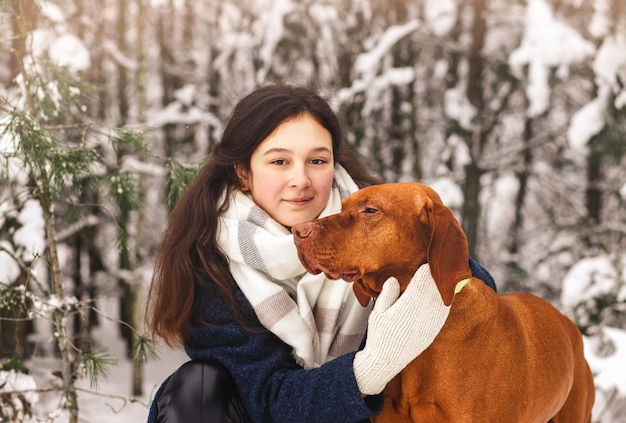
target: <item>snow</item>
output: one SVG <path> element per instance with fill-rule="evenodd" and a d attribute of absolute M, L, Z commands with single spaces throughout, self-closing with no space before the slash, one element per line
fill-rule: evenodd
<path fill-rule="evenodd" d="M 509 57 L 510 66 L 522 78 L 528 68 L 527 96 L 529 101 L 528 115 L 532 117 L 543 114 L 550 106 L 549 71 L 557 69 L 557 76 L 567 75 L 570 66 L 579 63 L 595 53 L 593 67 L 599 96 L 586 104 L 573 116 L 568 132 L 570 147 L 583 150 L 589 139 L 604 127 L 604 110 L 610 94 L 615 94 L 615 108 L 626 107 L 626 91 L 618 84 L 618 75 L 623 79 L 626 66 L 626 39 L 620 34 L 607 36 L 598 50 L 578 32 L 554 16 L 547 0 L 528 0 L 525 30 L 520 46 Z M 109 376 L 99 384 L 98 395 L 87 393 L 89 381 L 78 378 L 80 421 L 85 423 L 132 422 L 145 421 L 151 396 L 166 377 L 188 358 L 183 352 L 161 348 L 161 359 L 149 361 L 145 367 L 144 394 L 132 402 L 122 397 L 130 398 L 132 369 L 115 324 L 104 319 L 94 333 L 95 340 L 119 361 L 111 367 Z M 390 27 L 374 40 L 370 49 L 358 56 L 353 68 L 357 77 L 352 86 L 338 93 L 339 102 L 367 89 L 377 92 L 392 84 L 405 85 L 415 78 L 414 71 L 407 68 L 380 70 L 381 61 L 397 41 L 421 27 L 419 21 L 411 20 L 405 24 Z M 625 329 L 605 326 L 594 336 L 585 337 L 585 352 L 599 391 L 615 391 L 626 397 L 626 333 Z M 572 265 L 562 282 L 561 306 L 566 314 L 572 313 L 578 304 L 588 302 L 596 296 L 613 292 L 623 269 L 617 269 L 610 256 L 596 256 L 582 259 Z M 50 2 L 42 2 L 44 16 L 56 25 L 55 30 L 38 29 L 32 32 L 28 44 L 35 59 L 46 57 L 76 73 L 92 65 L 89 52 L 77 37 L 65 31 L 63 12 Z M 264 64 L 263 73 L 271 67 L 272 57 L 283 28 L 283 18 L 294 6 L 290 0 L 281 0 L 266 8 L 255 34 L 258 41 L 243 33 L 223 40 L 223 55 L 217 58 L 217 67 L 231 55 L 246 54 L 261 44 L 259 54 Z M 149 123 L 156 126 L 169 122 L 209 122 L 219 127 L 217 118 L 193 106 L 194 86 L 188 85 L 176 93 L 176 100 L 164 109 L 149 116 Z M 27 201 L 17 218 L 23 225 L 15 234 L 16 247 L 23 248 L 29 260 L 44 249 L 42 210 L 36 201 Z M 31 376 L 18 376 L 0 370 L 0 390 L 31 388 L 35 383 L 40 389 L 55 378 L 50 373 L 58 364 L 55 360 L 36 356 L 31 363 Z M 446 34 L 453 24 L 449 13 L 456 5 L 455 0 L 429 0 L 425 5 L 427 29 L 439 35 Z M 466 98 L 462 86 L 447 91 L 445 100 L 446 116 L 456 119 L 464 128 L 471 128 L 475 110 Z M 507 213 L 516 190 L 514 178 L 504 175 L 494 184 L 492 194 L 493 213 L 506 221 L 512 218 Z M 458 207 L 462 201 L 462 192 L 446 174 L 431 183 L 447 204 Z M 589 27 L 592 36 L 599 37 L 609 33 L 608 11 L 610 0 L 596 0 L 594 16 Z M 36 403 L 36 409 L 42 417 L 52 412 L 61 421 L 68 421 L 62 412 L 58 412 L 58 397 L 49 393 L 30 393 L 28 399 Z M 0 240 L 0 282 L 16 279 L 20 268 L 4 249 L 14 253 L 14 247 Z M 224 4 L 225 13 L 231 11 L 230 19 L 222 19 L 219 24 L 238 27 L 243 19 L 237 8 Z M 463 161 L 469 153 L 465 145 L 451 139 L 450 144 L 456 159 Z M 101 308 L 114 317 L 116 298 L 99 298 Z M 4 136 L 0 138 L 0 154 L 13 152 L 15 141 Z M 137 64 L 115 52 L 116 59 L 132 70 Z M 0 222 L 9 212 L 7 202 L 0 198 Z M 623 301 L 626 297 L 626 287 L 616 294 Z M 626 200 L 626 182 L 619 193 Z M 108 52 L 114 54 L 113 45 L 104 45 Z M 19 166 L 13 161 L 9 160 L 9 166 Z M 140 167 L 129 161 L 128 166 Z M 152 0 L 154 5 L 164 0 Z"/>
<path fill-rule="evenodd" d="M 50 21 L 55 23 L 60 24 L 65 22 L 65 17 L 63 12 L 60 7 L 49 1 L 44 1 L 39 5 L 41 14 Z"/>
<path fill-rule="evenodd" d="M 594 13 L 591 22 L 589 26 L 589 30 L 591 35 L 597 38 L 603 37 L 607 32 L 610 27 L 609 17 L 610 9 L 610 0 L 596 0 L 594 3 Z"/>
<path fill-rule="evenodd" d="M 433 181 L 428 181 L 428 185 L 435 190 L 445 204 L 450 208 L 454 210 L 458 210 L 462 207 L 464 200 L 463 192 L 460 186 L 453 181 L 448 175 L 444 176 L 441 176 Z"/>
<path fill-rule="evenodd" d="M 76 72 L 88 69 L 91 63 L 90 53 L 79 38 L 71 34 L 63 34 L 53 42 L 48 53 L 51 61 L 59 66 L 66 67 L 71 71 Z"/>
<path fill-rule="evenodd" d="M 22 225 L 13 235 L 13 239 L 16 245 L 24 248 L 26 255 L 22 258 L 28 262 L 34 261 L 35 257 L 44 253 L 46 245 L 45 238 L 45 229 L 42 209 L 38 200 L 29 199 L 24 205 L 17 218 L 18 222 Z"/>
<path fill-rule="evenodd" d="M 258 35 L 258 39 L 262 41 L 259 54 L 264 65 L 257 77 L 259 82 L 263 81 L 273 62 L 274 54 L 277 46 L 283 35 L 284 29 L 284 17 L 293 10 L 294 6 L 290 0 L 276 0 L 271 3 L 269 7 L 265 1 L 257 1 L 258 5 L 264 11 L 254 23 L 255 31 Z"/>
<path fill-rule="evenodd" d="M 30 47 L 30 51 L 33 57 L 36 58 L 44 57 L 50 46 L 51 40 L 54 40 L 56 38 L 55 34 L 52 30 L 43 28 L 39 28 L 34 30 L 30 33 L 26 42 L 26 45 Z"/>
<path fill-rule="evenodd" d="M 194 106 L 186 107 L 178 101 L 174 101 L 163 108 L 155 111 L 148 111 L 146 119 L 146 125 L 149 127 L 160 127 L 169 123 L 175 123 L 193 125 L 193 124 L 206 122 L 218 127 L 219 121 L 213 114 L 206 112 Z"/>
<path fill-rule="evenodd" d="M 144 370 L 144 395 L 136 399 L 136 402 L 129 402 L 125 399 L 119 398 L 107 398 L 106 395 L 117 396 L 124 396 L 131 399 L 132 367 L 131 362 L 120 354 L 118 355 L 119 361 L 111 370 L 109 377 L 99 385 L 98 394 L 79 394 L 80 421 L 86 423 L 109 423 L 113 421 L 121 423 L 136 423 L 146 421 L 151 400 L 157 389 L 167 377 L 189 358 L 184 353 L 163 348 L 159 360 L 149 361 Z M 89 389 L 89 382 L 83 378 L 77 385 L 84 389 Z"/>
<path fill-rule="evenodd" d="M 595 336 L 584 336 L 585 356 L 594 375 L 596 386 L 599 390 L 609 392 L 616 390 L 622 396 L 626 395 L 626 341 L 626 331 L 622 328 L 603 326 Z M 571 316 L 578 305 L 585 304 L 597 297 L 608 294 L 614 293 L 619 273 L 608 256 L 601 255 L 582 259 L 570 268 L 563 281 L 561 297 L 561 303 L 566 314 Z M 617 295 L 617 301 L 623 301 L 626 297 L 626 291 L 623 287 Z M 608 354 L 603 347 L 608 343 L 610 347 Z"/>
<path fill-rule="evenodd" d="M 527 7 L 525 31 L 521 46 L 512 55 L 510 59 L 512 66 L 517 67 L 524 64 L 535 63 L 541 66 L 555 67 L 568 66 L 582 61 L 594 53 L 595 49 L 592 43 L 584 39 L 575 29 L 556 18 L 551 8 L 546 0 L 530 0 Z"/>
<path fill-rule="evenodd" d="M 595 57 L 593 65 L 593 69 L 596 76 L 596 83 L 599 85 L 607 85 L 616 90 L 619 86 L 618 80 L 619 70 L 626 68 L 626 38 L 623 34 L 609 35 L 601 45 Z"/>
<path fill-rule="evenodd" d="M 91 64 L 91 56 L 81 39 L 71 33 L 63 32 L 57 34 L 53 29 L 35 29 L 30 35 L 26 45 L 30 46 L 33 59 L 35 63 L 43 58 L 47 57 L 57 66 L 65 67 L 72 72 L 77 72 L 88 69 Z M 51 7 L 48 11 L 55 10 Z M 60 31 L 64 31 L 61 27 Z"/>
<path fill-rule="evenodd" d="M 428 28 L 432 30 L 433 33 L 439 36 L 444 36 L 453 28 L 456 21 L 456 10 L 457 6 L 455 0 L 428 0 L 423 8 Z"/>
<path fill-rule="evenodd" d="M 381 36 L 374 47 L 368 51 L 359 55 L 356 60 L 354 67 L 356 73 L 366 80 L 371 80 L 378 68 L 382 57 L 387 54 L 392 47 L 401 39 L 418 28 L 420 23 L 416 20 L 412 20 L 404 24 L 393 26 L 387 29 Z"/>
<path fill-rule="evenodd" d="M 527 5 L 525 32 L 520 47 L 511 53 L 509 60 L 512 69 L 521 75 L 523 66 L 528 65 L 529 70 L 527 94 L 530 105 L 528 112 L 530 116 L 537 116 L 546 111 L 549 106 L 550 93 L 548 80 L 550 68 L 557 67 L 562 74 L 568 73 L 568 67 L 585 59 L 595 52 L 595 47 L 591 42 L 584 39 L 575 29 L 560 21 L 555 17 L 548 3 L 544 0 L 530 0 Z"/>
<path fill-rule="evenodd" d="M 185 353 L 180 350 L 172 350 L 160 344 L 159 349 L 159 358 L 155 360 L 149 360 L 144 369 L 143 395 L 137 398 L 137 402 L 127 403 L 122 399 L 105 398 L 101 395 L 125 396 L 131 398 L 132 364 L 126 357 L 126 345 L 119 336 L 117 324 L 109 320 L 101 319 L 100 325 L 94 332 L 94 337 L 101 347 L 106 347 L 109 353 L 118 360 L 117 364 L 111 367 L 109 376 L 99 384 L 98 391 L 99 395 L 79 393 L 80 421 L 86 423 L 109 423 L 114 420 L 120 423 L 135 423 L 146 421 L 148 413 L 148 408 L 152 397 L 165 378 L 169 375 L 188 359 Z M 108 315 L 116 315 L 118 307 L 117 297 L 100 298 L 98 305 L 101 310 Z M 89 381 L 85 379 L 79 379 L 78 386 L 84 389 L 90 389 Z M 119 410 L 116 414 L 111 410 Z"/>
<path fill-rule="evenodd" d="M 186 124 L 190 125 L 198 123 L 207 123 L 214 127 L 221 128 L 221 123 L 219 119 L 211 113 L 202 110 L 194 104 L 195 97 L 198 91 L 198 87 L 193 84 L 188 84 L 174 92 L 174 96 L 175 100 L 164 107 L 156 110 L 149 110 L 146 114 L 146 126 L 160 127 L 170 123 Z"/>
<path fill-rule="evenodd" d="M 511 226 L 515 220 L 515 203 L 520 187 L 519 180 L 513 172 L 510 172 L 499 176 L 484 190 L 481 195 L 488 198 L 497 198 L 499 201 L 489 201 L 490 207 L 484 212 L 489 214 L 487 221 L 487 230 L 490 238 L 497 240 L 502 238 L 496 235 L 504 228 L 512 227 Z M 506 238 L 499 242 L 509 242 Z M 504 249 L 506 245 L 499 246 Z M 494 244 L 493 248 L 498 248 Z"/>
<path fill-rule="evenodd" d="M 9 253 L 2 250 L 4 249 L 13 252 L 11 247 L 8 242 L 4 241 L 0 241 L 0 281 L 13 280 L 17 279 L 19 277 L 20 271 L 19 265 L 13 259 Z M 0 208 L 0 214 L 2 211 Z"/>
<path fill-rule="evenodd" d="M 605 112 L 612 91 L 617 93 L 614 106 L 618 109 L 626 105 L 626 90 L 620 88 L 618 80 L 620 70 L 626 68 L 626 39 L 620 34 L 608 36 L 600 47 L 594 59 L 593 68 L 598 89 L 598 95 L 578 111 L 572 118 L 567 135 L 570 146 L 574 149 L 585 152 L 589 139 L 600 132 L 605 127 Z"/>
<path fill-rule="evenodd" d="M 596 98 L 581 108 L 572 118 L 568 130 L 567 137 L 571 148 L 585 153 L 587 144 L 590 138 L 600 132 L 605 125 L 604 118 L 604 110 L 606 106 L 605 102 L 599 97 Z"/>
<path fill-rule="evenodd" d="M 444 103 L 446 116 L 457 121 L 463 128 L 470 129 L 472 126 L 472 121 L 476 114 L 476 110 L 470 102 L 461 86 L 446 90 L 445 95 L 445 99 Z"/>
<path fill-rule="evenodd" d="M 571 312 L 578 304 L 587 302 L 595 297 L 610 293 L 614 288 L 618 274 L 609 257 L 605 256 L 596 256 L 582 259 L 572 266 L 562 282 L 561 303 L 566 310 Z"/>
<path fill-rule="evenodd" d="M 353 66 L 356 77 L 351 86 L 340 90 L 337 94 L 336 99 L 339 104 L 349 101 L 358 93 L 365 92 L 367 97 L 362 113 L 367 115 L 378 108 L 380 96 L 389 86 L 410 84 L 415 78 L 415 72 L 413 68 L 407 67 L 386 69 L 379 74 L 382 59 L 398 41 L 419 28 L 419 21 L 411 20 L 404 24 L 392 26 L 386 29 L 376 40 L 372 40 L 373 46 L 368 50 L 358 55 Z"/>
<path fill-rule="evenodd" d="M 626 357 L 626 330 L 610 327 L 603 327 L 599 336 L 591 338 L 585 336 L 585 356 L 590 367 L 595 376 L 596 387 L 609 392 L 615 389 L 622 396 L 626 396 L 626 366 L 624 365 Z M 610 354 L 603 354 L 599 353 L 600 341 L 602 337 L 604 342 L 609 342 L 614 352 Z"/>
<path fill-rule="evenodd" d="M 113 421 L 121 423 L 136 423 L 146 421 L 151 400 L 161 383 L 184 362 L 189 359 L 182 351 L 170 349 L 161 345 L 159 349 L 159 359 L 149 360 L 144 367 L 143 396 L 132 397 L 132 364 L 126 357 L 126 347 L 119 335 L 117 325 L 111 321 L 101 318 L 101 324 L 93 332 L 95 342 L 102 348 L 106 348 L 111 357 L 117 361 L 110 367 L 107 376 L 99 382 L 95 390 L 91 390 L 90 381 L 80 376 L 75 383 L 78 391 L 79 415 L 79 423 L 109 423 Z M 31 369 L 28 375 L 0 371 L 0 391 L 42 389 L 59 380 L 51 372 L 59 368 L 58 360 L 45 357 L 36 357 L 26 365 Z M 37 394 L 32 391 L 26 394 L 28 400 L 34 404 L 35 417 L 41 419 L 49 418 L 51 422 L 68 422 L 67 411 L 59 411 L 59 393 L 46 392 Z M 117 298 L 111 297 L 98 298 L 98 306 L 106 313 L 115 313 L 117 309 Z M 24 419 L 23 423 L 29 423 L 29 419 Z M 3 386 L 5 380 L 10 382 Z"/>
<path fill-rule="evenodd" d="M 33 391 L 37 388 L 35 380 L 31 376 L 20 373 L 3 371 L 0 370 L 0 393 L 2 390 L 9 391 L 26 391 L 24 398 L 27 403 L 37 403 L 39 400 L 39 395 Z M 9 415 L 15 414 L 21 421 L 24 417 L 25 406 L 21 399 L 13 396 L 10 400 L 11 405 L 5 404 L 4 402 L 0 403 L 0 409 L 5 409 Z"/>

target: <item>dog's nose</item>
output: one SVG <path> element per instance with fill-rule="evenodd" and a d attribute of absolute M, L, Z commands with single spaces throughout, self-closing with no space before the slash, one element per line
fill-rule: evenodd
<path fill-rule="evenodd" d="M 303 223 L 301 223 L 296 225 L 292 227 L 292 233 L 295 237 L 300 238 L 307 238 L 310 234 L 312 230 L 311 228 L 311 224 L 307 222 Z"/>

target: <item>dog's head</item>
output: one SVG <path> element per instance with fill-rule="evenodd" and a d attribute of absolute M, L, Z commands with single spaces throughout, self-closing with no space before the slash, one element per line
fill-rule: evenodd
<path fill-rule="evenodd" d="M 468 259 L 468 247 L 465 235 L 450 209 L 444 205 L 436 192 L 424 184 L 405 182 L 370 186 L 354 193 L 343 201 L 340 213 L 316 220 L 295 225 L 292 230 L 300 259 L 308 272 L 315 274 L 324 272 L 328 278 L 354 281 L 353 288 L 360 303 L 365 306 L 371 298 L 379 294 L 385 281 L 392 276 L 397 278 L 403 292 L 418 267 L 427 262 L 445 305 L 451 305 L 456 283 L 471 276 Z"/>

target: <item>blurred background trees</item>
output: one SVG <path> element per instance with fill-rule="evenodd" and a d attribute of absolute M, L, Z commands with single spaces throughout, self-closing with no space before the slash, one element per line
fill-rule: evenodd
<path fill-rule="evenodd" d="M 385 181 L 416 180 L 433 185 L 456 213 L 467 234 L 471 252 L 496 278 L 500 291 L 527 290 L 544 297 L 575 318 L 585 334 L 603 339 L 602 327 L 625 327 L 626 213 L 626 5 L 620 0 L 135 0 L 3 0 L 1 16 L 0 87 L 0 360 L 26 360 L 33 354 L 62 354 L 62 344 L 47 350 L 42 341 L 49 326 L 62 325 L 70 340 L 64 381 L 71 386 L 71 367 L 88 352 L 98 352 L 102 342 L 89 335 L 100 319 L 96 300 L 103 295 L 119 298 L 120 333 L 131 347 L 142 343 L 142 308 L 153 256 L 169 209 L 215 143 L 236 101 L 256 87 L 272 82 L 302 84 L 321 91 L 341 117 L 346 140 Z M 34 308 L 30 293 L 49 298 L 70 298 L 51 308 L 49 325 L 28 311 Z M 136 365 L 133 393 L 141 395 L 141 364 Z M 36 247 L 19 235 L 28 230 L 42 238 Z M 40 221 L 44 225 L 28 229 L 29 223 Z"/>

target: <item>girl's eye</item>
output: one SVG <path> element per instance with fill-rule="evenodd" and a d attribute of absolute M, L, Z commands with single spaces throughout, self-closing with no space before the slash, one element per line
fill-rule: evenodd
<path fill-rule="evenodd" d="M 313 159 L 312 158 L 311 163 L 315 165 L 325 164 L 326 162 L 326 160 L 322 159 Z"/>
<path fill-rule="evenodd" d="M 286 160 L 282 159 L 276 159 L 278 160 L 274 160 L 270 163 L 277 165 L 284 165 L 288 162 Z"/>

